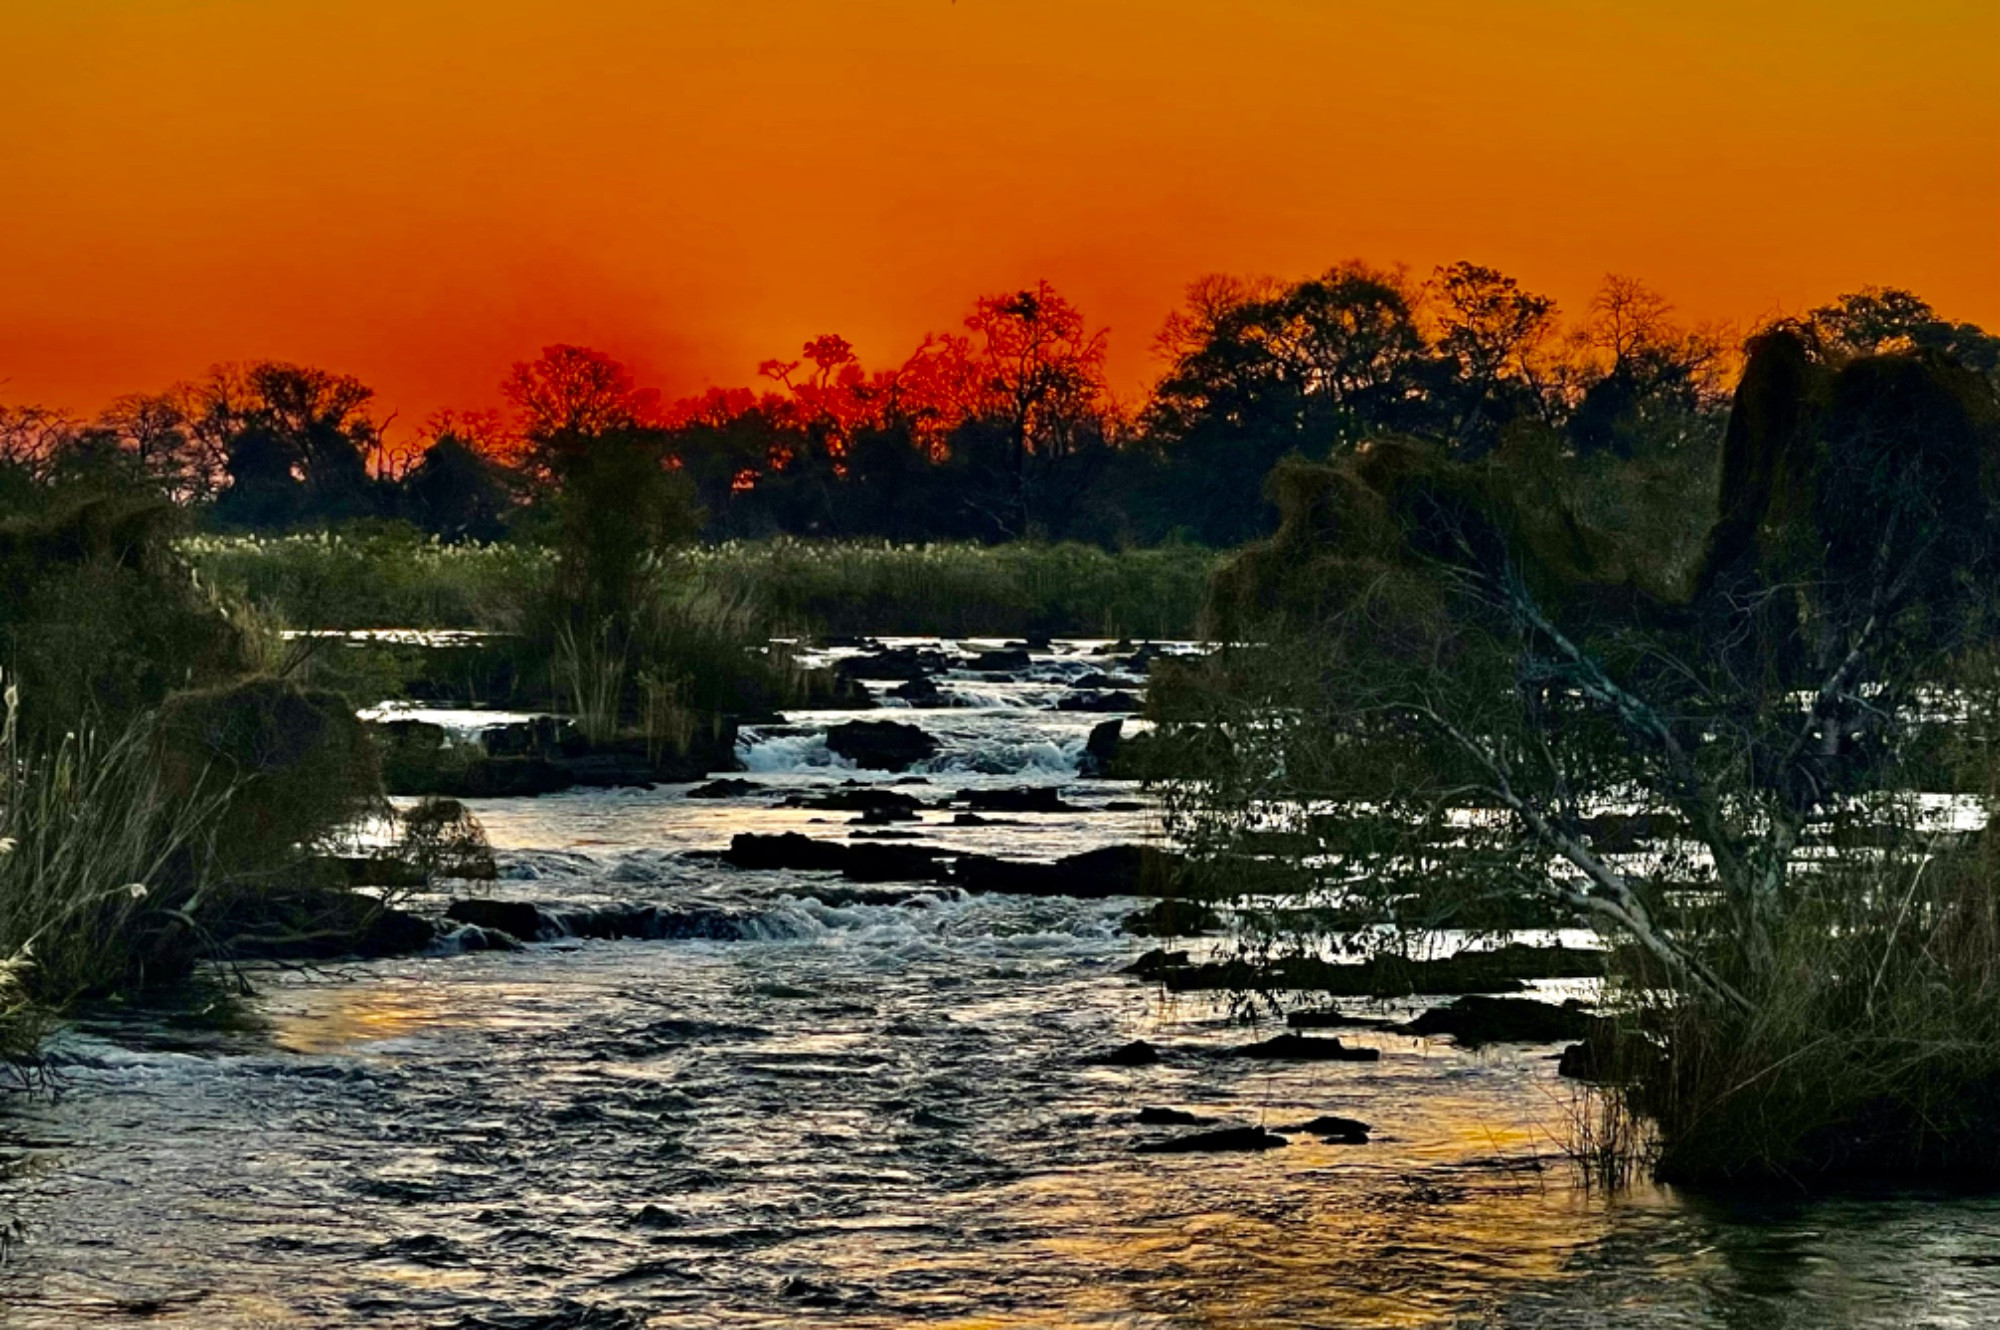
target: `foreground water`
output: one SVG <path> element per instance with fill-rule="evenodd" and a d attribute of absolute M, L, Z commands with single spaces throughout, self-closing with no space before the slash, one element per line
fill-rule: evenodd
<path fill-rule="evenodd" d="M 826 717 L 803 716 L 749 748 L 756 793 L 691 801 L 683 788 L 571 794 L 478 807 L 507 869 L 496 893 L 557 908 L 611 900 L 657 902 L 716 922 L 720 940 L 591 942 L 250 975 L 255 997 L 178 1018 L 100 1016 L 57 1040 L 58 1090 L 10 1103 L 0 1121 L 0 1215 L 8 1248 L 0 1283 L 6 1325 L 579 1327 L 790 1325 L 894 1326 L 1978 1326 L 2000 1323 L 2000 1202 L 1943 1196 L 1727 1203 L 1648 1189 L 1611 1196 L 1581 1190 L 1560 1152 L 1575 1101 L 1544 1046 L 1471 1052 L 1384 1034 L 1377 1064 L 1251 1064 L 1218 1054 L 1257 1036 L 1205 1002 L 1174 1002 L 1115 973 L 1144 946 L 1116 928 L 1133 902 L 979 896 L 912 888 L 894 903 L 859 903 L 851 886 L 806 875 L 736 872 L 697 855 L 747 828 L 848 837 L 845 815 L 774 807 L 780 795 L 857 777 L 825 752 Z M 1035 858 L 1137 839 L 1150 829 L 1129 788 L 1073 775 L 1093 716 L 1047 709 L 1100 656 L 1069 649 L 1014 679 L 949 678 L 957 707 L 899 714 L 947 740 L 925 776 L 935 789 L 1062 782 L 1078 811 L 962 828 L 927 814 L 924 842 Z M 1373 1123 L 1369 1145 L 1322 1145 L 1308 1134 L 1263 1155 L 1133 1155 L 1133 1143 L 1173 1133 L 1131 1121 L 1144 1105 L 1279 1129 L 1331 1112 Z M 1140 1036 L 1167 1050 L 1162 1066 L 1128 1069 L 1086 1065 L 1084 1055 Z"/>

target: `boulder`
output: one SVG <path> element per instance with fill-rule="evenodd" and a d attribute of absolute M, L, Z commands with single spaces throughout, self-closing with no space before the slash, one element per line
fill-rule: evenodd
<path fill-rule="evenodd" d="M 1502 1042 L 1546 1043 L 1585 1038 L 1597 1020 L 1575 999 L 1559 1005 L 1525 998 L 1470 996 L 1461 997 L 1447 1006 L 1428 1009 L 1412 1022 L 1391 1028 L 1400 1033 L 1422 1037 L 1450 1036 L 1463 1046 Z"/>
<path fill-rule="evenodd" d="M 1032 664 L 1029 652 L 1023 648 L 1005 648 L 976 653 L 966 664 L 966 668 L 975 671 L 1008 674 L 1027 670 Z"/>
<path fill-rule="evenodd" d="M 938 741 L 915 726 L 892 721 L 851 721 L 834 727 L 828 732 L 827 743 L 829 750 L 861 767 L 874 770 L 901 771 L 936 754 L 939 747 Z"/>
<path fill-rule="evenodd" d="M 962 803 L 975 812 L 1030 812 L 1053 813 L 1081 811 L 1062 800 L 1060 786 L 1024 786 L 1005 789 L 987 790 L 960 789 L 954 797 L 954 802 Z"/>
<path fill-rule="evenodd" d="M 1345 1061 L 1358 1062 L 1379 1060 L 1380 1053 L 1378 1049 L 1344 1046 L 1339 1039 L 1325 1039 L 1285 1033 L 1259 1042 L 1229 1050 L 1229 1056 L 1261 1060 L 1316 1061 Z"/>
<path fill-rule="evenodd" d="M 887 696 L 908 702 L 915 707 L 938 707 L 946 704 L 946 695 L 929 676 L 920 675 L 903 682 L 888 690 Z"/>
<path fill-rule="evenodd" d="M 968 892 L 1073 897 L 1081 899 L 1101 899 L 1118 896 L 1154 894 L 1170 885 L 1180 863 L 1178 856 L 1142 846 L 1113 846 L 1065 857 L 1052 863 L 1002 860 L 984 855 L 965 855 L 954 865 L 953 880 Z"/>
<path fill-rule="evenodd" d="M 1114 718 L 1100 723 L 1092 729 L 1079 760 L 1079 775 L 1086 778 L 1101 778 L 1108 775 L 1120 745 L 1123 722 L 1122 718 Z"/>
<path fill-rule="evenodd" d="M 486 930 L 496 930 L 523 941 L 535 941 L 543 934 L 543 917 L 535 906 L 526 902 L 506 901 L 483 898 L 468 898 L 451 902 L 446 911 L 446 918 L 456 923 L 469 925 Z"/>
<path fill-rule="evenodd" d="M 847 862 L 848 847 L 817 840 L 795 831 L 777 834 L 737 833 L 722 856 L 724 862 L 743 869 L 768 870 L 840 871 Z"/>

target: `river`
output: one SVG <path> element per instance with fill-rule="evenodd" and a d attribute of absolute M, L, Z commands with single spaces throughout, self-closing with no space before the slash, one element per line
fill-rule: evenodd
<path fill-rule="evenodd" d="M 0 1109 L 0 1302 L 7 1326 L 379 1326 L 603 1330 L 648 1326 L 1202 1327 L 1349 1326 L 1889 1327 L 2000 1324 L 2000 1201 L 1976 1197 L 1716 1200 L 1648 1186 L 1609 1195 L 1583 1187 L 1562 1153 L 1577 1092 L 1555 1076 L 1552 1045 L 1463 1049 L 1386 1033 L 1342 1034 L 1382 1051 L 1377 1063 L 1252 1063 L 1220 1054 L 1257 1036 L 1206 999 L 1173 998 L 1117 972 L 1151 944 L 1118 931 L 1135 902 L 963 894 L 931 886 L 860 891 L 827 875 L 739 871 L 705 856 L 745 829 L 848 838 L 847 814 L 781 807 L 783 796 L 864 778 L 929 798 L 961 789 L 1061 783 L 1077 812 L 999 815 L 973 826 L 936 811 L 912 826 L 928 844 L 1042 860 L 1157 832 L 1132 786 L 1075 776 L 1085 737 L 1102 715 L 1053 709 L 1078 678 L 1119 668 L 1106 643 L 1058 643 L 1003 679 L 957 670 L 940 681 L 955 706 L 873 713 L 918 724 L 943 742 L 919 782 L 847 769 L 825 749 L 826 714 L 746 737 L 749 794 L 692 800 L 683 786 L 475 802 L 504 870 L 492 894 L 560 912 L 608 902 L 648 902 L 704 924 L 688 940 L 546 941 L 525 948 L 246 972 L 251 996 L 176 1013 L 96 1013 L 53 1041 L 53 1085 Z M 1133 1154 L 1135 1143 L 1174 1134 L 1133 1120 L 1148 1105 L 1278 1131 L 1330 1112 L 1372 1124 L 1368 1144 L 1324 1144 L 1308 1133 L 1261 1154 Z M 1165 1051 L 1157 1067 L 1092 1066 L 1087 1055 L 1141 1037 Z"/>

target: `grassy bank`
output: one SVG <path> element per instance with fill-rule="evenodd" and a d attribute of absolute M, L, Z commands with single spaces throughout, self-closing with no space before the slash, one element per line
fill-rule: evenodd
<path fill-rule="evenodd" d="M 1179 638 L 1192 634 L 1215 555 L 1193 545 L 1115 552 L 1075 544 L 951 545 L 908 546 L 779 540 L 682 549 L 666 556 L 665 582 L 724 605 L 753 607 L 774 627 L 840 634 L 871 633 L 1020 636 L 1028 633 Z M 405 535 L 316 534 L 276 538 L 200 537 L 181 545 L 206 582 L 261 607 L 291 627 L 328 629 L 374 627 L 511 628 L 511 612 L 552 570 L 553 555 L 532 545 L 446 545 Z"/>

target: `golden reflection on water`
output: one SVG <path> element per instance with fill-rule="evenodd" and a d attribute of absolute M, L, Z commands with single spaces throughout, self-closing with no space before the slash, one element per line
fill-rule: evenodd
<path fill-rule="evenodd" d="M 318 1055 L 350 1051 L 365 1045 L 408 1036 L 449 1022 L 445 995 L 438 986 L 410 981 L 399 984 L 333 984 L 300 989 L 292 1002 L 272 1003 L 268 1011 L 272 1040 L 289 1052 Z"/>
<path fill-rule="evenodd" d="M 1031 1263 L 1065 1270 L 1072 1287 L 1055 1318 L 1045 1309 L 947 1322 L 957 1330 L 1015 1327 L 1175 1326 L 1228 1330 L 1328 1326 L 1422 1327 L 1466 1324 L 1502 1299 L 1534 1298 L 1584 1274 L 1577 1257 L 1612 1233 L 1616 1207 L 1580 1187 L 1570 1166 L 1551 1152 L 1563 1129 L 1562 1101 L 1541 1086 L 1496 1099 L 1490 1082 L 1484 1089 L 1413 1095 L 1393 1132 L 1367 1147 L 1324 1145 L 1296 1133 L 1290 1147 L 1255 1155 L 1151 1156 L 1022 1180 L 986 1202 L 1039 1236 L 1022 1256 Z M 1296 1116 L 1272 1111 L 1266 1124 L 1281 1131 Z"/>

